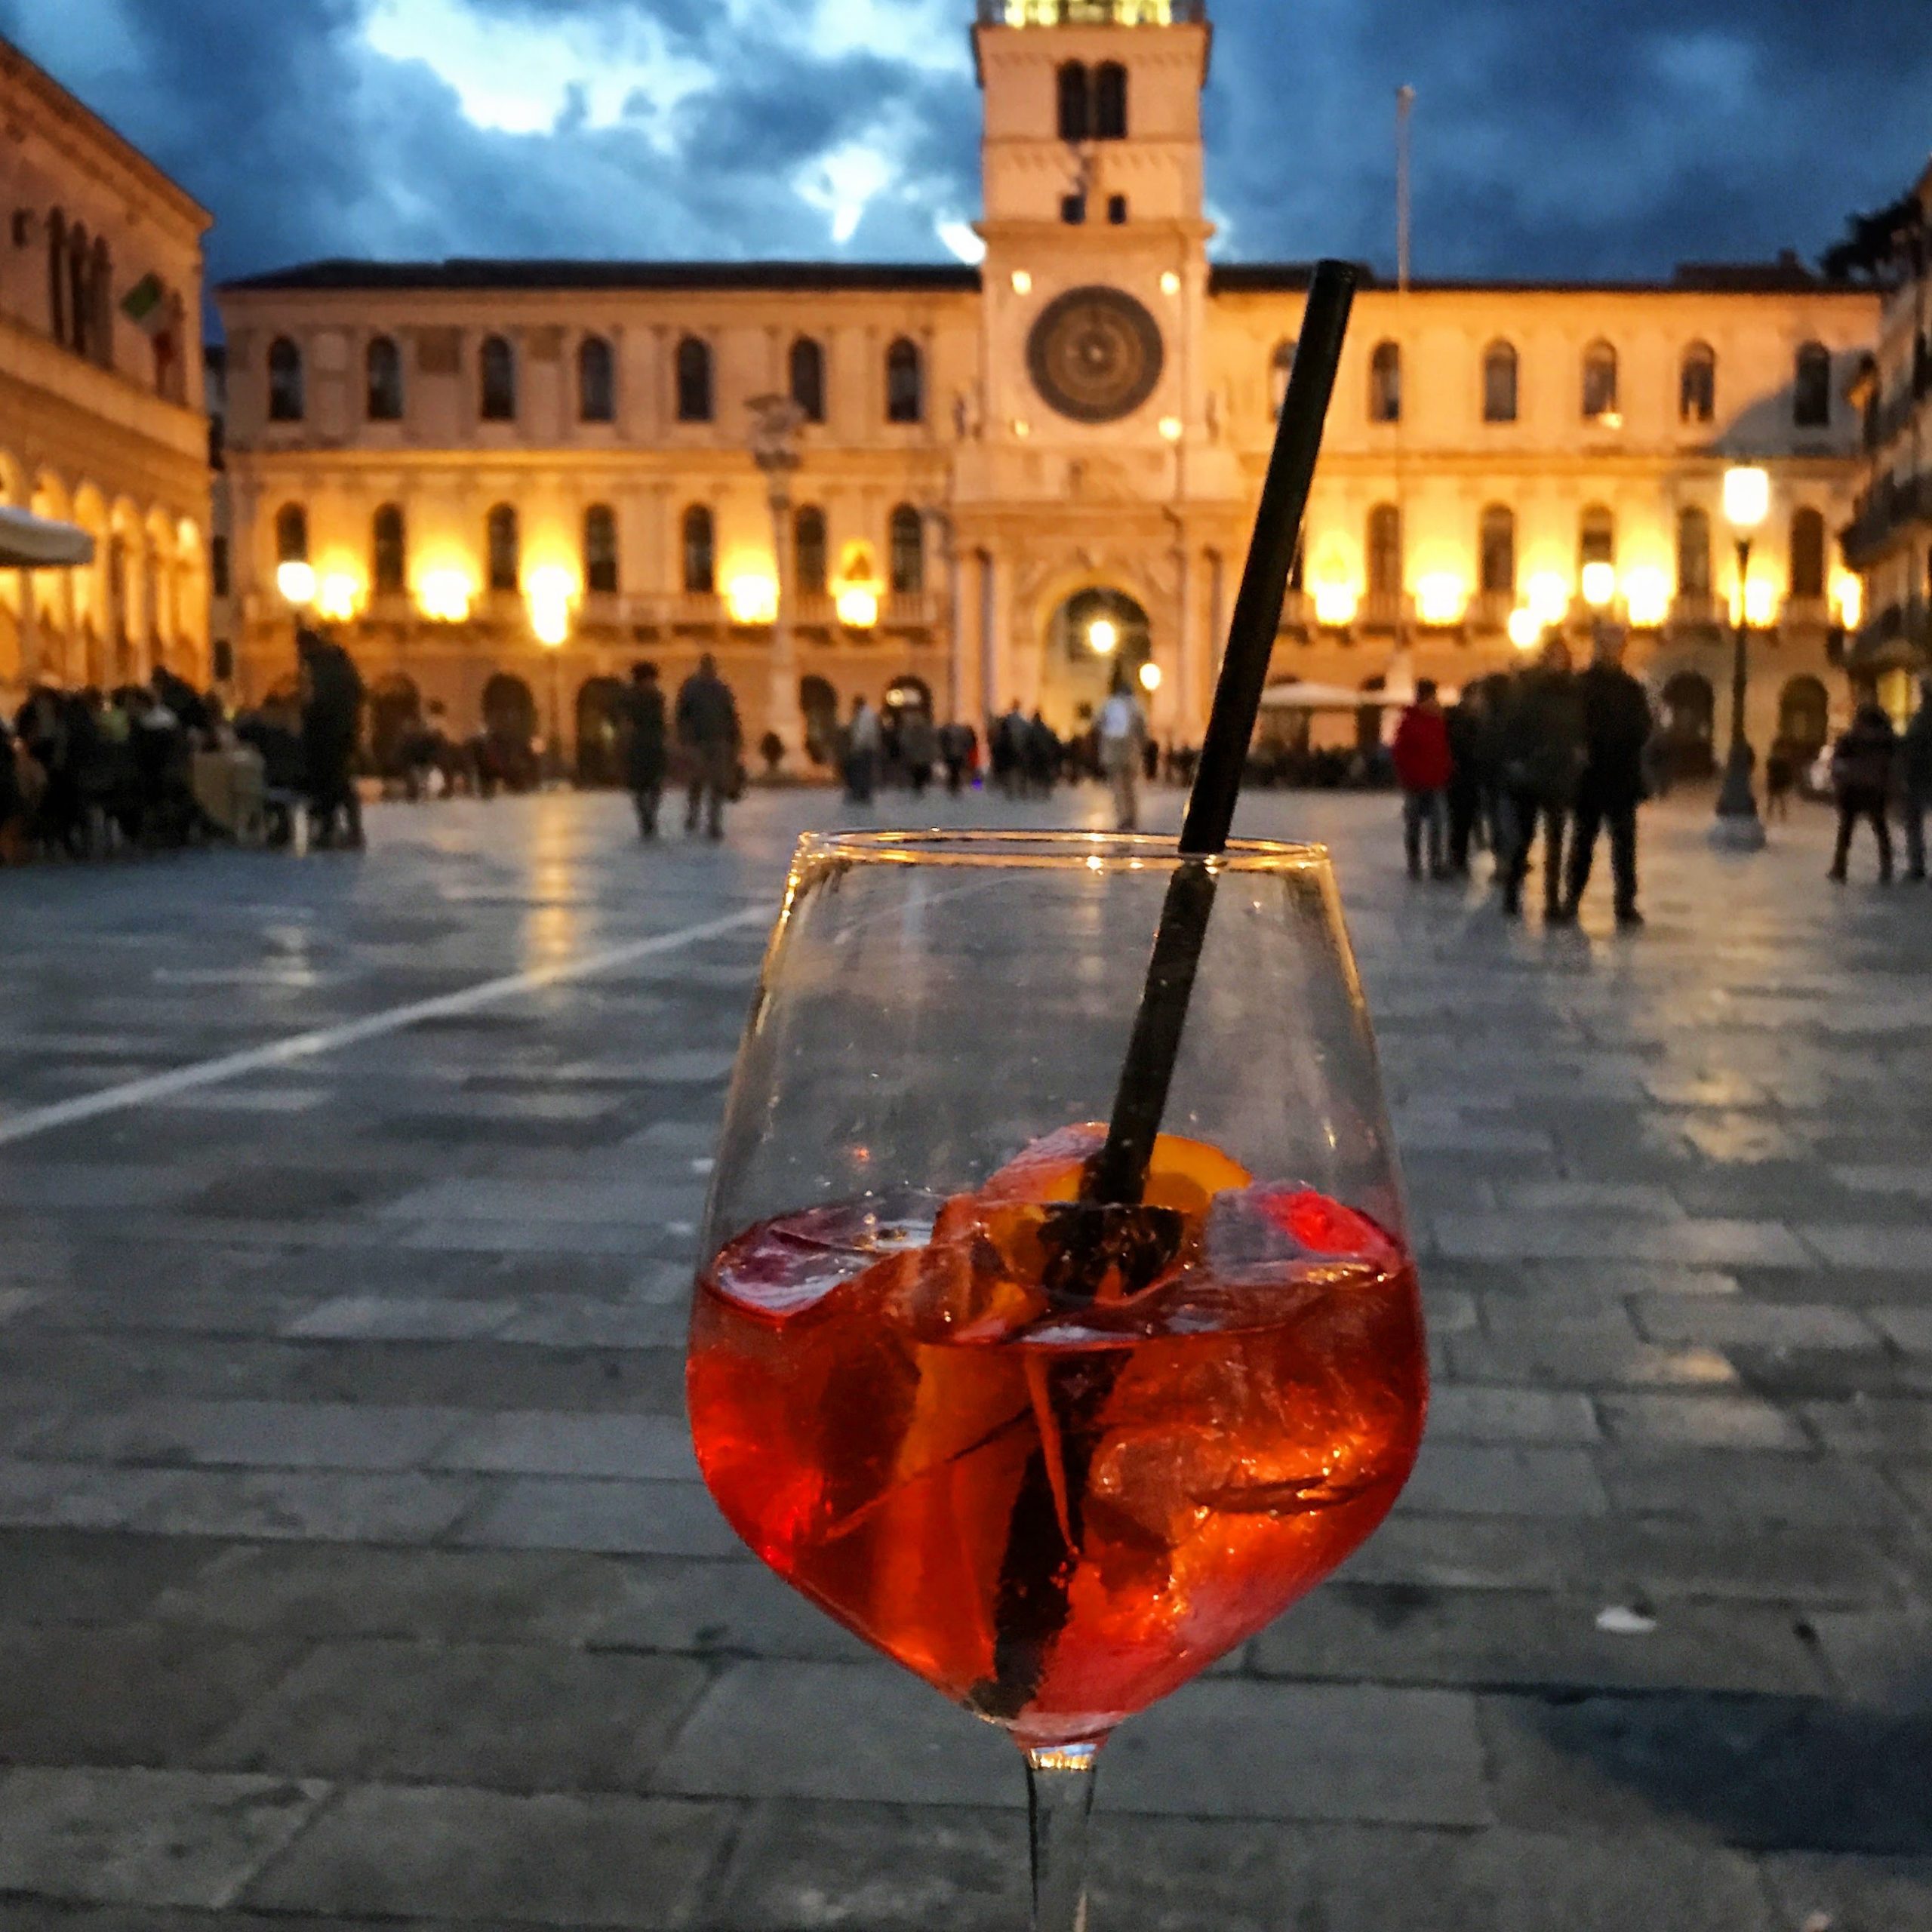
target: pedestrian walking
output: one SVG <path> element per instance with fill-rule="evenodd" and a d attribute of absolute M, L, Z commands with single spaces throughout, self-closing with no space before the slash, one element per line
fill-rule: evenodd
<path fill-rule="evenodd" d="M 1608 829 L 1617 923 L 1626 930 L 1640 928 L 1644 921 L 1638 905 L 1638 815 L 1645 795 L 1644 755 L 1654 728 L 1649 700 L 1641 684 L 1622 667 L 1626 635 L 1620 628 L 1604 623 L 1595 630 L 1592 663 L 1576 680 L 1582 732 L 1583 768 L 1578 780 L 1566 895 L 1557 922 L 1574 924 L 1589 879 L 1599 833 Z"/>
<path fill-rule="evenodd" d="M 934 767 L 938 756 L 937 734 L 924 708 L 918 706 L 905 712 L 899 722 L 899 758 L 914 796 L 922 798 L 931 780 Z"/>
<path fill-rule="evenodd" d="M 878 715 L 863 694 L 855 698 L 847 732 L 844 767 L 846 797 L 853 804 L 869 806 L 873 802 L 884 754 L 884 732 Z"/>
<path fill-rule="evenodd" d="M 1044 797 L 1051 795 L 1057 776 L 1063 748 L 1060 739 L 1037 709 L 1029 721 L 1023 721 L 1023 742 L 1022 756 L 1023 790 Z"/>
<path fill-rule="evenodd" d="M 688 836 L 697 833 L 702 814 L 706 834 L 714 841 L 723 838 L 723 808 L 727 798 L 736 789 L 737 760 L 743 738 L 735 699 L 728 685 L 719 676 L 714 657 L 708 652 L 700 657 L 698 669 L 681 686 L 675 710 L 678 740 L 691 763 L 685 829 Z"/>
<path fill-rule="evenodd" d="M 626 694 L 622 718 L 624 734 L 623 752 L 626 785 L 634 802 L 641 838 L 649 841 L 658 837 L 660 811 L 668 764 L 666 706 L 656 663 L 645 660 L 632 667 L 630 688 Z"/>
<path fill-rule="evenodd" d="M 353 778 L 354 761 L 361 737 L 366 693 L 362 678 L 346 651 L 332 638 L 305 626 L 297 634 L 300 676 L 304 783 L 316 847 L 327 848 L 340 839 L 349 849 L 361 849 L 364 841 L 359 797 Z"/>
<path fill-rule="evenodd" d="M 992 728 L 990 752 L 992 777 L 998 789 L 1009 796 L 1023 791 L 1029 726 L 1017 699 L 1008 712 L 996 721 Z"/>
<path fill-rule="evenodd" d="M 1445 846 L 1447 832 L 1447 796 L 1454 768 L 1448 728 L 1434 680 L 1423 679 L 1417 685 L 1416 701 L 1404 712 L 1391 749 L 1398 784 L 1401 788 L 1404 851 L 1410 878 L 1421 878 L 1425 830 L 1429 875 L 1438 881 L 1450 875 Z"/>
<path fill-rule="evenodd" d="M 1834 859 L 1829 877 L 1835 883 L 1845 883 L 1850 843 L 1856 826 L 1862 820 L 1871 823 L 1878 848 L 1880 883 L 1890 884 L 1893 874 L 1893 848 L 1887 815 L 1897 749 L 1897 735 L 1889 717 L 1872 696 L 1860 703 L 1850 726 L 1835 746 L 1830 768 L 1838 810 L 1838 828 Z"/>
<path fill-rule="evenodd" d="M 1932 806 L 1932 673 L 1921 678 L 1918 706 L 1901 737 L 1900 749 L 1906 846 L 1906 880 L 1923 882 L 1927 876 L 1924 828 L 1927 806 Z"/>
<path fill-rule="evenodd" d="M 1500 734 L 1501 777 L 1508 805 L 1508 863 L 1503 873 L 1503 912 L 1512 919 L 1521 915 L 1521 897 L 1538 830 L 1543 835 L 1546 916 L 1561 923 L 1566 826 L 1583 759 L 1581 717 L 1567 645 L 1559 638 L 1551 638 L 1536 663 L 1518 675 L 1505 708 Z"/>
<path fill-rule="evenodd" d="M 1138 830 L 1139 788 L 1149 737 L 1149 721 L 1124 675 L 1116 672 L 1110 695 L 1101 709 L 1096 725 L 1097 758 L 1112 797 L 1117 832 L 1130 832 Z"/>
<path fill-rule="evenodd" d="M 1770 746 L 1766 761 L 1766 820 L 1789 820 L 1791 799 L 1804 761 L 1802 749 L 1789 735 L 1780 734 Z"/>
<path fill-rule="evenodd" d="M 1451 877 L 1467 878 L 1471 853 L 1486 837 L 1483 814 L 1485 687 L 1480 681 L 1462 691 L 1457 703 L 1444 714 L 1451 758 L 1451 775 L 1447 797 L 1448 826 L 1447 868 Z"/>
<path fill-rule="evenodd" d="M 946 773 L 946 789 L 950 795 L 960 795 L 977 747 L 976 735 L 971 725 L 956 720 L 940 728 L 938 736 L 940 756 Z"/>

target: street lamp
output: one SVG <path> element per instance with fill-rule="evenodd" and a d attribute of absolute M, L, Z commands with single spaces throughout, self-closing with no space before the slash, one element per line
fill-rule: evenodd
<path fill-rule="evenodd" d="M 1755 534 L 1769 515 L 1770 478 L 1763 468 L 1743 466 L 1726 472 L 1723 488 L 1723 510 L 1736 539 L 1738 598 L 1734 640 L 1730 745 L 1711 836 L 1715 845 L 1740 852 L 1762 850 L 1767 841 L 1752 789 L 1755 757 L 1746 735 L 1749 570 Z"/>
<path fill-rule="evenodd" d="M 789 397 L 771 393 L 754 398 L 749 405 L 754 420 L 749 441 L 753 460 L 766 479 L 774 534 L 777 601 L 773 623 L 768 728 L 789 753 L 802 755 L 805 743 L 805 726 L 800 701 L 793 629 L 794 614 L 791 478 L 802 462 L 795 441 L 806 418 L 803 408 Z"/>

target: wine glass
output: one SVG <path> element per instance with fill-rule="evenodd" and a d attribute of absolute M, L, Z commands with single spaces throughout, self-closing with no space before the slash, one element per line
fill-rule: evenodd
<path fill-rule="evenodd" d="M 1423 1321 L 1372 1037 L 1327 854 L 1317 848 L 1241 843 L 1206 865 L 1213 906 L 1145 1186 L 1094 1198 L 1095 1172 L 1176 858 L 1171 844 L 1131 835 L 876 833 L 808 837 L 801 844 L 740 1054 L 709 1205 L 688 1360 L 689 1411 L 704 1479 L 733 1527 L 779 1576 L 873 1645 L 1016 1740 L 1030 1768 L 1036 1928 L 1067 1932 L 1084 1922 L 1084 1844 L 1097 1755 L 1113 1728 L 1249 1638 L 1331 1573 L 1380 1525 L 1413 1469 L 1427 1404 Z"/>

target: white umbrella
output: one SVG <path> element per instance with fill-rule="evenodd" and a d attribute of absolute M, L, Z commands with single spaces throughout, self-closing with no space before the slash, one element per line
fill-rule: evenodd
<path fill-rule="evenodd" d="M 1407 700 L 1392 698 L 1383 693 L 1350 690 L 1347 688 L 1294 680 L 1272 686 L 1265 692 L 1263 700 L 1263 708 L 1275 710 L 1329 711 L 1358 711 L 1364 709 L 1378 709 L 1406 703 Z"/>
<path fill-rule="evenodd" d="M 71 567 L 92 563 L 95 553 L 94 540 L 87 531 L 72 525 L 42 518 L 17 508 L 0 506 L 0 568 Z"/>

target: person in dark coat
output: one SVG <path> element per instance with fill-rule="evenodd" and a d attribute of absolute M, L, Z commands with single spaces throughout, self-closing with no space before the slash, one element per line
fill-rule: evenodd
<path fill-rule="evenodd" d="M 1057 780 L 1063 749 L 1063 743 L 1037 709 L 1026 727 L 1022 757 L 1023 789 L 1044 797 L 1051 795 Z"/>
<path fill-rule="evenodd" d="M 1890 884 L 1893 875 L 1893 849 L 1887 819 L 1889 798 L 1897 749 L 1897 735 L 1889 717 L 1873 697 L 1868 696 L 1861 703 L 1850 728 L 1841 737 L 1834 749 L 1831 770 L 1840 815 L 1837 841 L 1829 879 L 1836 883 L 1845 882 L 1850 847 L 1855 826 L 1862 819 L 1871 823 L 1878 848 L 1881 883 Z"/>
<path fill-rule="evenodd" d="M 1488 694 L 1486 684 L 1481 681 L 1464 689 L 1457 703 L 1445 713 L 1444 722 L 1449 743 L 1451 768 L 1447 795 L 1448 829 L 1447 870 L 1451 877 L 1466 878 L 1471 850 L 1483 837 L 1485 715 Z"/>
<path fill-rule="evenodd" d="M 642 661 L 632 666 L 630 688 L 626 694 L 623 715 L 626 782 L 635 804 L 641 838 L 648 841 L 657 837 L 659 814 L 667 769 L 666 706 L 656 663 Z"/>
<path fill-rule="evenodd" d="M 1544 893 L 1546 917 L 1560 924 L 1564 891 L 1563 866 L 1566 826 L 1583 761 L 1583 727 L 1580 702 L 1567 645 L 1554 637 L 1545 646 L 1536 664 L 1519 675 L 1506 707 L 1500 736 L 1501 778 L 1509 802 L 1510 837 L 1509 864 L 1503 876 L 1503 911 L 1509 918 L 1521 917 L 1522 892 L 1539 825 L 1544 838 Z"/>
<path fill-rule="evenodd" d="M 701 657 L 697 670 L 681 686 L 676 703 L 675 719 L 678 742 L 692 761 L 685 828 L 688 835 L 697 833 L 702 809 L 707 835 L 715 841 L 723 837 L 723 808 L 727 797 L 736 787 L 737 763 L 743 737 L 734 694 L 718 673 L 715 658 L 708 652 Z"/>
<path fill-rule="evenodd" d="M 365 691 L 361 677 L 345 648 L 318 632 L 305 627 L 297 634 L 302 689 L 302 731 L 306 785 L 317 846 L 327 847 L 335 841 L 338 819 L 343 822 L 343 842 L 352 849 L 360 849 L 364 843 L 359 798 L 353 780 L 353 763 L 361 735 Z"/>
<path fill-rule="evenodd" d="M 1619 926 L 1634 929 L 1644 923 L 1638 904 L 1638 812 L 1645 795 L 1644 755 L 1653 729 L 1652 712 L 1644 688 L 1621 666 L 1626 639 L 1621 629 L 1604 623 L 1596 631 L 1592 664 L 1576 680 L 1581 718 L 1584 763 L 1577 783 L 1567 894 L 1558 915 L 1559 923 L 1574 924 L 1590 878 L 1597 839 L 1605 826 L 1609 832 L 1616 918 Z"/>
<path fill-rule="evenodd" d="M 1922 883 L 1927 877 L 1924 825 L 1928 806 L 1932 806 L 1932 674 L 1921 678 L 1918 706 L 1901 738 L 1900 761 L 1904 791 L 1905 828 L 1907 852 L 1906 880 Z"/>

